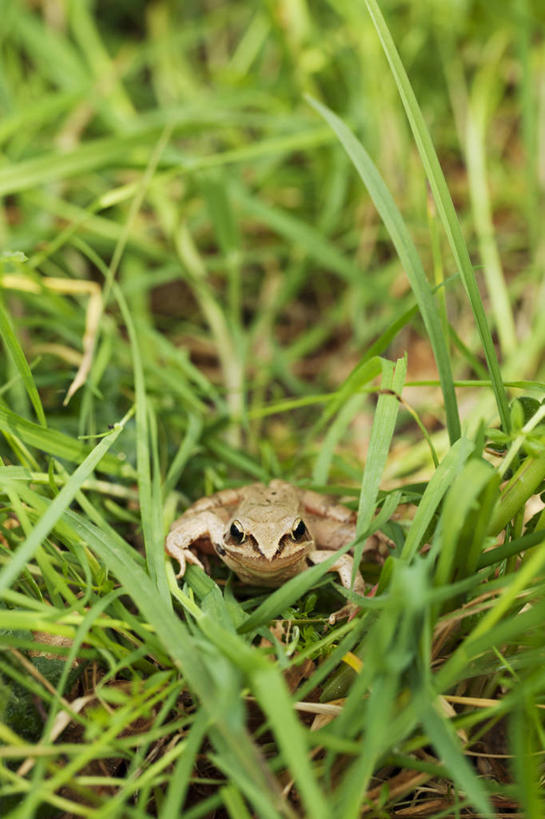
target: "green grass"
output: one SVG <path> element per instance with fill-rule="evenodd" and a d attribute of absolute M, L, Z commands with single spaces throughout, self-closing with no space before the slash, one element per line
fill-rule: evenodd
<path fill-rule="evenodd" d="M 190 3 L 6 1 L 2 10 L 0 94 L 0 184 L 2 384 L 0 398 L 0 815 L 13 819 L 52 817 L 333 817 L 448 816 L 543 815 L 545 571 L 543 492 L 545 475 L 543 271 L 542 52 L 545 22 L 538 2 L 515 0 L 501 4 L 366 2 Z M 328 615 L 350 597 L 319 564 L 273 591 L 244 587 L 212 559 L 209 575 L 192 566 L 179 584 L 164 554 L 164 534 L 190 502 L 215 490 L 278 477 L 340 497 L 359 513 L 355 552 L 370 590 L 355 618 L 329 626 Z M 367 536 L 387 537 L 392 553 L 379 565 L 361 553 Z"/>

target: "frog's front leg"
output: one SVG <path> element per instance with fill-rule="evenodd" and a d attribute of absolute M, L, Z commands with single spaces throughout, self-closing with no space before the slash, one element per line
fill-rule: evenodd
<path fill-rule="evenodd" d="M 186 563 L 197 565 L 204 569 L 203 564 L 195 554 L 191 551 L 190 546 L 195 546 L 205 552 L 214 552 L 217 548 L 221 550 L 225 521 L 217 512 L 205 511 L 194 511 L 190 509 L 173 523 L 167 536 L 165 544 L 165 551 L 179 562 L 180 569 L 176 576 L 182 578 L 186 569 Z"/>
<path fill-rule="evenodd" d="M 344 554 L 337 557 L 337 559 L 330 567 L 328 571 L 337 572 L 341 583 L 348 590 L 352 590 L 357 594 L 365 596 L 365 585 L 359 570 L 356 571 L 352 587 L 352 577 L 354 566 L 353 558 L 349 554 Z M 340 617 L 353 616 L 358 610 L 357 604 L 349 603 L 330 615 L 329 621 L 332 626 Z M 308 555 L 308 559 L 314 564 L 321 563 L 336 553 L 335 550 L 315 550 Z"/>

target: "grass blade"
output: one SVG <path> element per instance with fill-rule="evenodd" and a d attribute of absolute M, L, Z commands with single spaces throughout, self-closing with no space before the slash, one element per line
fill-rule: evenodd
<path fill-rule="evenodd" d="M 540 784 L 540 771 L 538 761 L 542 747 L 535 742 L 535 727 L 542 734 L 541 721 L 535 704 L 530 697 L 523 698 L 521 691 L 520 704 L 513 710 L 510 721 L 510 732 L 513 745 L 512 766 L 518 787 L 519 798 L 524 816 L 528 819 L 541 819 L 545 814 L 545 802 Z"/>
<path fill-rule="evenodd" d="M 381 677 L 377 675 L 376 684 L 370 695 L 370 699 L 366 711 L 367 716 L 364 745 L 365 750 L 354 760 L 345 777 L 340 790 L 340 809 L 337 815 L 345 819 L 358 819 L 361 815 L 361 809 L 369 783 L 378 759 L 384 749 L 386 732 L 385 725 L 389 724 L 397 690 L 397 680 L 390 675 Z"/>
<path fill-rule="evenodd" d="M 393 199 L 376 167 L 363 147 L 346 125 L 332 111 L 310 97 L 310 103 L 330 125 L 348 154 L 366 187 L 386 227 L 415 294 L 418 304 L 432 347 L 438 370 L 444 397 L 448 431 L 451 444 L 460 437 L 461 431 L 449 354 L 433 294 L 411 236 Z"/>
<path fill-rule="evenodd" d="M 150 427 L 151 409 L 146 396 L 144 372 L 138 339 L 130 311 L 120 288 L 113 282 L 114 292 L 127 328 L 131 346 L 135 389 L 137 438 L 137 465 L 141 516 L 146 552 L 147 565 L 150 574 L 157 586 L 158 592 L 162 599 L 170 605 L 170 595 L 165 570 L 165 558 L 163 540 L 162 521 L 160 517 L 161 505 L 161 492 L 157 472 L 157 459 L 154 459 L 156 469 L 152 480 L 150 460 Z"/>
<path fill-rule="evenodd" d="M 133 413 L 132 408 L 110 434 L 103 438 L 79 466 L 49 506 L 46 512 L 34 527 L 29 535 L 17 550 L 9 564 L 0 573 L 0 594 L 10 586 L 29 562 L 42 542 L 49 534 L 62 514 L 66 511 L 83 483 L 100 463 L 105 454 L 117 439 Z"/>
<path fill-rule="evenodd" d="M 502 267 L 500 254 L 494 233 L 493 215 L 487 178 L 486 158 L 487 150 L 487 114 L 498 72 L 498 60 L 490 59 L 473 82 L 473 92 L 468 106 L 466 128 L 466 151 L 469 187 L 481 260 L 483 264 L 483 271 L 490 299 L 491 311 L 494 318 L 502 352 L 506 357 L 514 351 L 517 341 L 514 321 L 509 294 Z"/>
<path fill-rule="evenodd" d="M 457 783 L 475 808 L 485 817 L 492 817 L 494 813 L 483 785 L 465 758 L 463 754 L 454 730 L 450 724 L 434 707 L 432 693 L 421 690 L 418 695 L 416 701 L 422 722 L 431 742 L 448 770 L 450 775 Z"/>
<path fill-rule="evenodd" d="M 472 308 L 488 365 L 501 423 L 506 432 L 510 429 L 508 406 L 498 361 L 471 262 L 454 206 L 425 121 L 389 30 L 376 0 L 365 0 L 369 12 L 389 63 L 419 151 L 438 211 Z"/>
<path fill-rule="evenodd" d="M 196 717 L 186 738 L 184 750 L 180 755 L 175 766 L 161 811 L 161 819 L 179 819 L 184 803 L 196 756 L 203 741 L 208 725 L 208 716 L 203 709 Z"/>
<path fill-rule="evenodd" d="M 28 395 L 36 413 L 40 425 L 47 426 L 44 412 L 41 400 L 34 382 L 32 373 L 12 325 L 11 319 L 5 308 L 2 298 L 0 296 L 0 333 L 3 339 L 5 347 L 11 356 L 20 375 Z"/>
<path fill-rule="evenodd" d="M 25 443 L 41 451 L 72 462 L 80 463 L 89 453 L 89 447 L 84 443 L 56 430 L 42 427 L 19 416 L 0 404 L 0 431 L 8 435 L 14 435 L 21 438 Z M 115 455 L 106 454 L 100 464 L 100 470 L 110 474 L 134 478 L 135 473 L 131 465 Z"/>
<path fill-rule="evenodd" d="M 466 438 L 461 438 L 449 451 L 434 473 L 426 488 L 414 517 L 401 554 L 402 559 L 410 562 L 416 554 L 430 523 L 446 492 L 454 479 L 474 449 L 474 444 Z"/>
<path fill-rule="evenodd" d="M 269 718 L 271 725 L 290 771 L 295 780 L 306 808 L 307 816 L 317 817 L 317 819 L 327 819 L 330 815 L 328 806 L 316 782 L 315 774 L 308 757 L 308 750 L 303 731 L 297 720 L 286 686 L 275 667 L 261 669 L 252 676 L 252 685 L 260 705 Z"/>
<path fill-rule="evenodd" d="M 312 475 L 312 483 L 323 486 L 327 485 L 331 464 L 339 441 L 356 414 L 360 411 L 362 403 L 362 394 L 354 393 L 348 398 L 339 411 L 337 416 L 329 427 L 323 439 L 318 456 L 316 459 Z"/>
<path fill-rule="evenodd" d="M 400 359 L 394 369 L 392 362 L 383 361 L 382 391 L 379 397 L 371 433 L 367 458 L 363 475 L 359 501 L 357 526 L 356 531 L 358 536 L 362 536 L 369 529 L 374 513 L 379 488 L 396 422 L 399 406 L 397 395 L 401 393 L 405 379 L 406 369 L 406 360 Z M 360 560 L 364 544 L 362 540 L 359 550 L 356 545 L 355 552 L 355 565 Z"/>
<path fill-rule="evenodd" d="M 471 458 L 457 475 L 446 496 L 444 507 L 444 520 L 448 523 L 442 529 L 440 541 L 437 545 L 439 553 L 435 576 L 435 584 L 440 587 L 454 579 L 454 571 L 464 559 L 471 560 L 476 564 L 478 558 L 471 554 L 462 555 L 458 553 L 462 546 L 461 541 L 467 517 L 477 507 L 480 496 L 494 475 L 494 470 L 488 463 L 480 459 Z M 485 539 L 481 539 L 481 546 Z"/>

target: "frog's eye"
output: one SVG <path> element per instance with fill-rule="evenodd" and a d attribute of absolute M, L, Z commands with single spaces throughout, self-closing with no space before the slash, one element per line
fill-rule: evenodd
<path fill-rule="evenodd" d="M 229 531 L 230 535 L 235 542 L 239 544 L 243 543 L 246 537 L 245 533 L 239 521 L 236 520 L 232 522 Z"/>
<path fill-rule="evenodd" d="M 301 518 L 297 518 L 294 523 L 292 529 L 291 535 L 294 541 L 298 541 L 302 539 L 306 534 L 307 530 L 305 524 Z"/>

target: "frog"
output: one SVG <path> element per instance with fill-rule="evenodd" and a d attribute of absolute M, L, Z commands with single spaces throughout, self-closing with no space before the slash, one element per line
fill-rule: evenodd
<path fill-rule="evenodd" d="M 179 563 L 178 579 L 184 575 L 187 563 L 206 568 L 193 549 L 206 554 L 216 554 L 238 577 L 243 583 L 272 588 L 277 587 L 306 569 L 309 565 L 321 563 L 356 537 L 356 513 L 343 505 L 333 502 L 326 496 L 311 490 L 297 487 L 281 479 L 273 479 L 268 484 L 255 483 L 237 488 L 221 490 L 192 504 L 171 526 L 165 542 L 165 552 Z M 350 554 L 344 553 L 333 562 L 328 571 L 336 572 L 343 587 L 361 595 L 365 594 L 365 583 Z M 355 610 L 353 604 L 336 613 L 332 621 L 342 614 L 353 615 Z M 374 548 L 371 539 L 363 548 Z"/>

